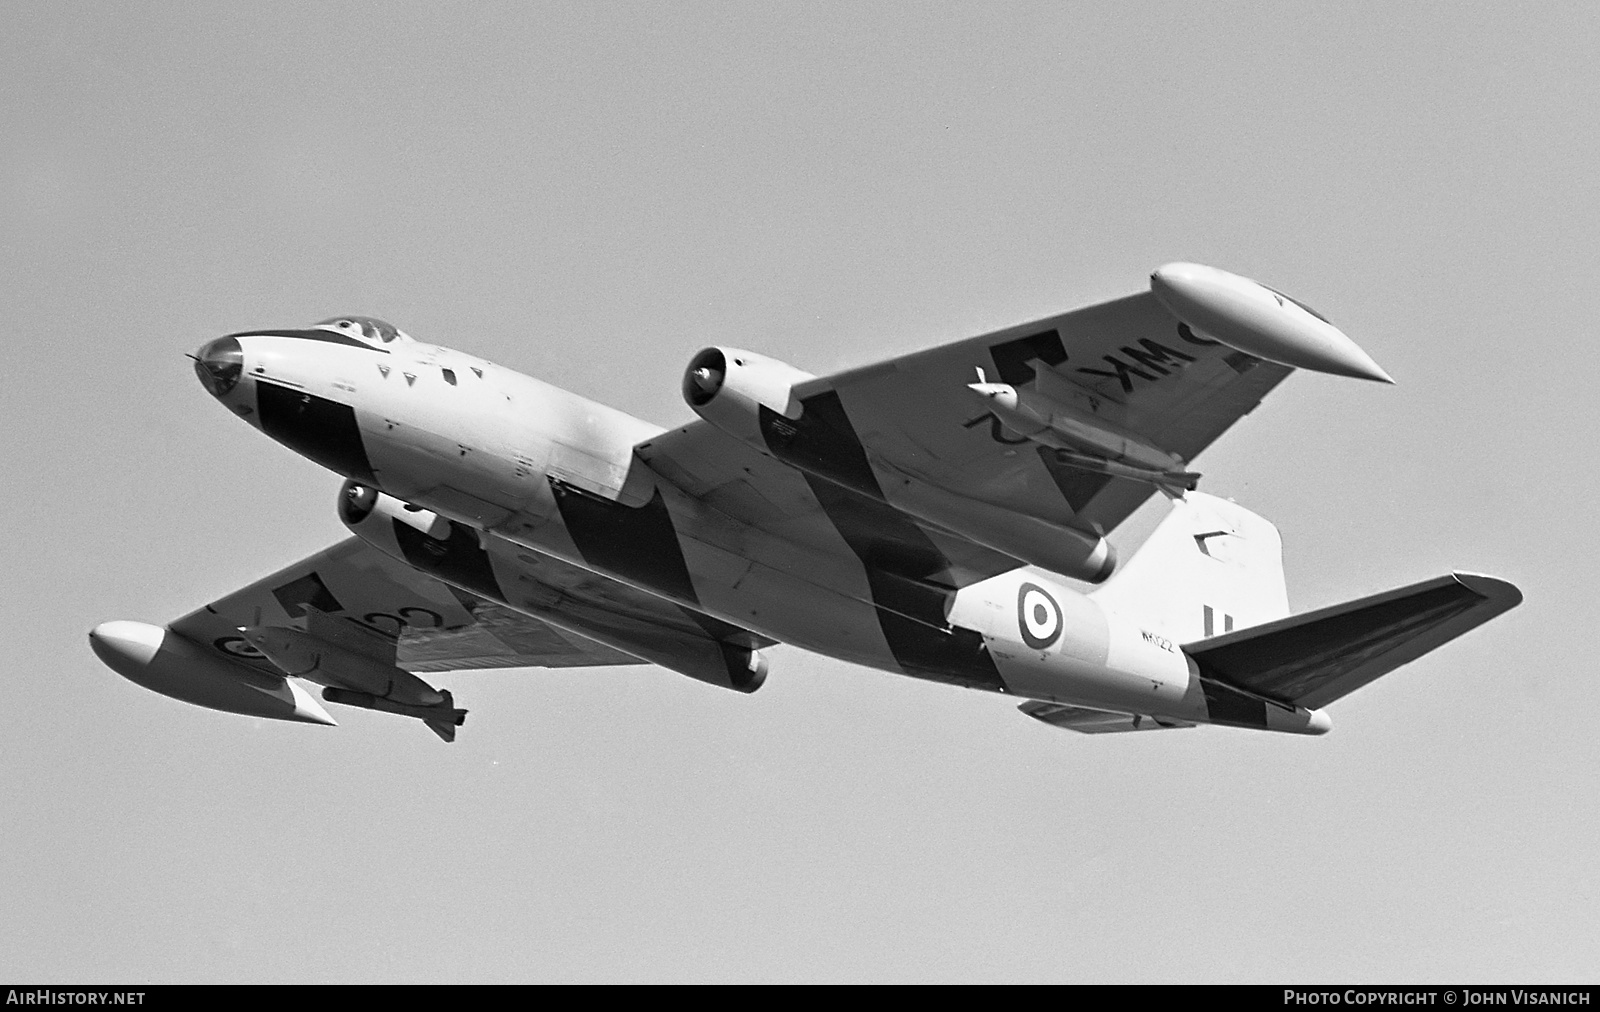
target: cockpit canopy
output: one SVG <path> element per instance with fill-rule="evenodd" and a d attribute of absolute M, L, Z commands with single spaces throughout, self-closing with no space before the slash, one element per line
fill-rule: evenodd
<path fill-rule="evenodd" d="M 325 329 L 351 337 L 359 338 L 376 345 L 386 345 L 399 341 L 410 341 L 414 340 L 388 322 L 376 318 L 363 316 L 340 316 L 317 322 L 314 327 Z"/>

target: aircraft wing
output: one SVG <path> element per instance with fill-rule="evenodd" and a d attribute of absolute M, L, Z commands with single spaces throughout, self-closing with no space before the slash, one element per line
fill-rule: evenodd
<path fill-rule="evenodd" d="M 238 634 L 240 626 L 287 625 L 304 617 L 308 608 L 351 620 L 396 641 L 396 665 L 414 673 L 486 668 L 599 666 L 647 663 L 636 657 L 451 586 L 350 538 L 201 608 L 171 624 L 172 631 L 269 675 L 281 674 Z M 573 604 L 655 624 L 674 625 L 704 635 L 678 608 L 650 596 L 585 572 L 584 583 L 605 582 L 605 588 L 574 585 L 558 588 Z M 571 568 L 550 560 L 542 572 L 555 571 L 554 581 Z"/>
<path fill-rule="evenodd" d="M 1252 408 L 1292 370 L 1197 336 L 1147 292 L 801 383 L 792 391 L 807 413 L 825 419 L 829 451 L 860 461 L 883 495 L 875 497 L 808 475 L 700 420 L 641 443 L 636 452 L 656 472 L 705 505 L 784 539 L 833 554 L 858 557 L 867 568 L 957 589 L 1019 566 L 1018 558 L 979 544 L 892 506 L 897 488 L 913 484 L 959 500 L 977 502 L 997 516 L 1019 516 L 1101 533 L 1115 527 L 1156 491 L 1150 483 L 1072 466 L 1056 449 L 1022 438 L 1002 425 L 980 396 L 967 388 L 978 374 L 1067 403 L 1188 461 Z"/>
<path fill-rule="evenodd" d="M 1278 702 L 1315 709 L 1327 705 L 1521 603 L 1521 591 L 1505 581 L 1474 574 L 1454 573 L 1406 587 L 1184 645 L 1182 650 L 1195 661 L 1202 675 Z"/>
<path fill-rule="evenodd" d="M 943 489 L 1024 514 L 1102 532 L 1112 530 L 1156 491 L 1152 484 L 1071 467 L 1049 448 L 1026 441 L 999 425 L 980 396 L 967 389 L 982 368 L 986 379 L 1039 392 L 1132 433 L 1189 462 L 1293 371 L 1200 337 L 1170 314 L 1149 291 L 825 377 L 797 392 L 802 398 L 814 388 L 834 391 L 862 444 L 884 462 Z"/>

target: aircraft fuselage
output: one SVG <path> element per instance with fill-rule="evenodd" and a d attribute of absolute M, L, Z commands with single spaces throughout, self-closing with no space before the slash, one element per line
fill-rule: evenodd
<path fill-rule="evenodd" d="M 1223 705 L 1178 645 L 1045 571 L 1026 566 L 956 589 L 875 567 L 865 553 L 749 523 L 738 514 L 739 488 L 700 489 L 647 451 L 664 430 L 607 406 L 462 352 L 341 324 L 314 330 L 252 332 L 219 339 L 202 348 L 196 364 L 203 382 L 227 408 L 281 443 L 385 497 L 384 523 L 408 524 L 431 544 L 434 576 L 580 634 L 586 629 L 541 595 L 535 575 L 545 556 L 596 572 L 715 620 L 776 640 L 876 669 L 1063 704 L 1139 714 L 1170 724 L 1221 723 L 1318 734 L 1330 726 L 1322 712 L 1246 699 L 1244 707 Z M 369 530 L 362 515 L 349 525 L 382 551 L 405 553 L 390 534 Z M 814 495 L 813 487 L 796 479 L 794 496 Z M 848 530 L 829 535 L 848 543 Z"/>

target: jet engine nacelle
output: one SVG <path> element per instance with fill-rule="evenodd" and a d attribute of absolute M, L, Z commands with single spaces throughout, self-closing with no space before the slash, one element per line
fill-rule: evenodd
<path fill-rule="evenodd" d="M 389 520 L 406 525 L 435 541 L 448 542 L 455 528 L 450 520 L 433 512 L 415 506 L 381 492 L 371 486 L 347 480 L 342 487 L 338 499 L 337 510 L 340 520 L 355 533 L 370 542 L 371 538 L 365 533 L 364 525 L 376 510 L 380 513 L 379 521 Z M 391 538 L 376 546 L 391 556 L 396 554 Z"/>
<path fill-rule="evenodd" d="M 694 411 L 713 425 L 742 441 L 764 449 L 760 423 L 760 409 L 764 408 L 791 419 L 799 417 L 800 407 L 793 389 L 815 377 L 782 362 L 739 349 L 712 346 L 701 351 L 692 359 L 684 374 L 682 389 L 685 400 Z"/>

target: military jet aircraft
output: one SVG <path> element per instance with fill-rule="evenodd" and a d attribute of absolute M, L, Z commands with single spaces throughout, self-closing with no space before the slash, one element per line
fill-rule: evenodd
<path fill-rule="evenodd" d="M 752 693 L 769 672 L 761 649 L 781 642 L 876 669 L 1019 697 L 1023 713 L 1056 726 L 1090 734 L 1214 725 L 1313 734 L 1330 729 L 1324 706 L 1520 603 L 1518 589 L 1492 577 L 1457 573 L 1309 613 L 1289 615 L 1277 529 L 1240 505 L 1198 491 L 1193 459 L 1297 368 L 1380 382 L 1393 382 L 1352 340 L 1308 306 L 1246 278 L 1182 262 L 1155 270 L 1146 292 L 821 378 L 748 350 L 708 347 L 687 363 L 681 392 L 698 419 L 669 431 L 461 351 L 421 342 L 377 319 L 349 315 L 299 329 L 251 330 L 211 340 L 192 357 L 199 380 L 221 405 L 263 433 L 346 478 L 336 506 L 352 537 L 164 626 L 112 620 L 89 633 L 94 652 L 115 671 L 156 692 L 220 711 L 332 725 L 323 701 L 416 717 L 448 742 L 466 718 L 451 694 L 421 676 L 466 669 L 654 664 L 716 686 Z M 1171 500 L 1170 514 L 1122 568 L 1104 536 L 1155 494 Z M 320 702 L 301 682 L 323 685 Z"/>

